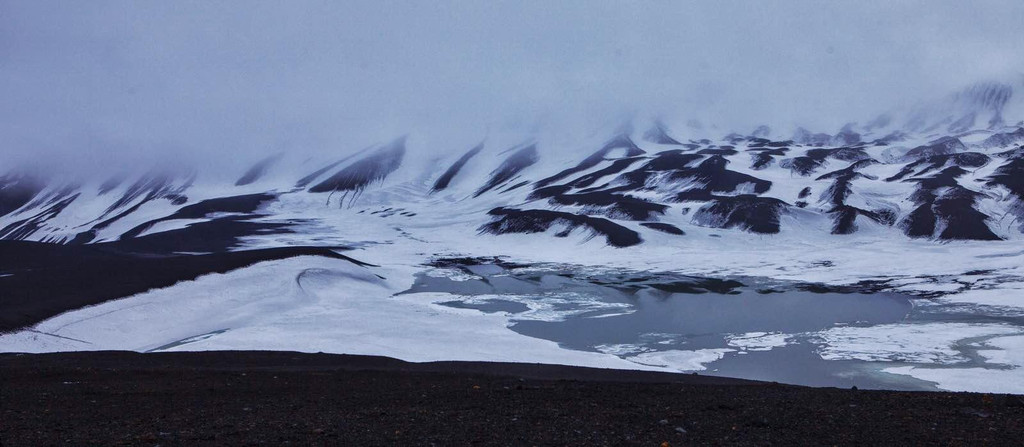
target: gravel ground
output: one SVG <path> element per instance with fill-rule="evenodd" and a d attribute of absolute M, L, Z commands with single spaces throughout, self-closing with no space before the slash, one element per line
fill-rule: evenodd
<path fill-rule="evenodd" d="M 1024 439 L 1024 399 L 1020 396 L 961 393 L 867 391 L 799 387 L 693 375 L 636 372 L 538 365 L 455 362 L 413 364 L 380 357 L 237 351 L 220 352 L 144 354 L 118 352 L 0 355 L 0 444 L 5 446 L 38 445 L 482 445 L 835 445 L 863 444 L 878 445 L 1019 445 Z"/>

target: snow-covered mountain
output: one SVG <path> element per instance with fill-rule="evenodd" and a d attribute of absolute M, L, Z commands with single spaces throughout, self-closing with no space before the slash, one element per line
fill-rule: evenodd
<path fill-rule="evenodd" d="M 559 135 L 495 135 L 439 147 L 412 134 L 365 147 L 342 148 L 335 154 L 271 153 L 231 166 L 178 164 L 66 177 L 47 170 L 9 168 L 0 178 L 0 351 L 269 349 L 389 355 L 412 361 L 445 360 L 537 361 L 607 367 L 691 371 L 715 368 L 752 378 L 824 385 L 928 388 L 1021 392 L 1024 344 L 1024 263 L 1024 128 L 1020 85 L 980 84 L 916 111 L 895 111 L 863 124 L 851 123 L 837 130 L 757 128 L 711 138 L 709 128 L 692 122 L 638 121 L 578 139 Z M 800 353 L 801 362 L 765 369 L 759 362 L 775 348 Z M 554 327 L 562 322 L 574 336 L 562 338 Z"/>
<path fill-rule="evenodd" d="M 1024 211 L 1024 125 L 1006 123 L 1021 115 L 1019 86 L 983 82 L 933 104 L 898 116 L 888 113 L 863 125 L 849 124 L 832 134 L 799 128 L 784 138 L 767 126 L 714 139 L 687 139 L 688 124 L 673 126 L 663 122 L 633 123 L 636 130 L 609 134 L 569 144 L 528 137 L 490 138 L 472 146 L 440 150 L 417 146 L 414 135 L 359 150 L 341 150 L 336 158 L 317 160 L 282 152 L 237 168 L 235 174 L 194 169 L 156 169 L 75 179 L 13 169 L 0 176 L 0 239 L 82 244 L 132 239 L 155 240 L 205 233 L 206 251 L 229 247 L 246 237 L 275 234 L 316 239 L 320 221 L 362 222 L 369 216 L 418 225 L 441 225 L 454 215 L 461 216 L 461 236 L 491 237 L 520 232 L 545 237 L 594 237 L 615 248 L 642 245 L 652 232 L 678 235 L 680 245 L 695 228 L 714 229 L 770 235 L 787 232 L 834 238 L 866 233 L 892 238 L 920 238 L 934 240 L 1001 240 L 1022 238 Z"/>

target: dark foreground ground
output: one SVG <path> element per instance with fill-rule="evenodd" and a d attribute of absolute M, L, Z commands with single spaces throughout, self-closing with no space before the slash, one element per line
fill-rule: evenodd
<path fill-rule="evenodd" d="M 1024 440 L 1024 400 L 1019 396 L 925 392 L 893 392 L 806 388 L 710 377 L 534 365 L 455 362 L 412 364 L 386 358 L 270 352 L 147 353 L 104 352 L 33 355 L 0 354 L 0 445 L 284 445 L 664 445 L 710 444 L 715 445 L 834 445 L 861 444 L 1020 445 Z"/>

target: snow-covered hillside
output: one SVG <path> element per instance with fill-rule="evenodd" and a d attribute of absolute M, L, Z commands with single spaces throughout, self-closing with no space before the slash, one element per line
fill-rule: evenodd
<path fill-rule="evenodd" d="M 976 368 L 985 376 L 1020 379 L 1018 319 L 1024 312 L 1024 145 L 1024 85 L 982 83 L 918 109 L 898 111 L 832 131 L 760 128 L 718 136 L 688 135 L 694 126 L 651 119 L 572 141 L 558 135 L 493 135 L 454 148 L 426 145 L 414 134 L 367 146 L 342 148 L 335 154 L 276 153 L 240 164 L 232 170 L 163 166 L 69 178 L 41 169 L 10 168 L 0 175 L 0 240 L 41 242 L 99 250 L 89 257 L 118 253 L 149 260 L 293 246 L 345 249 L 369 266 L 315 258 L 265 258 L 266 263 L 114 301 L 94 299 L 98 306 L 69 312 L 0 338 L 0 350 L 266 348 L 385 354 L 416 360 L 467 359 L 559 362 L 560 347 L 503 330 L 512 317 L 439 307 L 439 295 L 394 295 L 409 289 L 431 259 L 449 256 L 508 256 L 516 260 L 629 271 L 672 272 L 711 277 L 755 277 L 908 294 L 926 299 L 914 306 L 957 306 L 996 321 L 956 322 L 965 335 L 930 345 L 924 341 L 943 331 L 942 322 L 889 324 L 876 333 L 869 327 L 769 335 L 782 341 L 794 337 L 819 343 L 821 359 L 913 359 L 886 371 L 922 378 L 955 389 L 971 388 L 968 369 L 942 376 L 942 368 L 962 358 L 948 350 L 971 341 L 1005 350 L 1003 370 Z M 645 357 L 676 358 L 656 364 L 623 361 L 607 351 L 565 354 L 562 362 L 617 367 L 699 369 L 736 348 L 644 353 Z M 496 344 L 460 341 L 460 326 L 490 336 Z M 384 314 L 410 330 L 419 337 L 395 333 Z M 0 286 L 25 272 L 0 269 Z M 346 283 L 360 299 L 343 304 Z M 729 341 L 757 337 L 733 333 Z M 341 320 L 349 330 L 333 328 Z"/>

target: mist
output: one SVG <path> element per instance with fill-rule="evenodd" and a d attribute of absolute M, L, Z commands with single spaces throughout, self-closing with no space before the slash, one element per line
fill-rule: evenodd
<path fill-rule="evenodd" d="M 465 151 L 476 141 L 496 133 L 555 133 L 587 135 L 613 129 L 629 119 L 658 117 L 675 124 L 695 119 L 720 135 L 765 124 L 834 131 L 849 121 L 867 120 L 889 109 L 937 97 L 976 81 L 1019 77 L 1024 70 L 1024 34 L 1019 30 L 1024 4 L 1018 1 L 852 1 L 664 2 L 642 1 L 452 1 L 408 2 L 375 0 L 339 2 L 102 2 L 0 1 L 0 157 L 8 164 L 45 160 L 87 169 L 148 160 L 201 158 L 215 164 L 285 152 L 343 153 L 409 133 L 431 151 Z"/>

